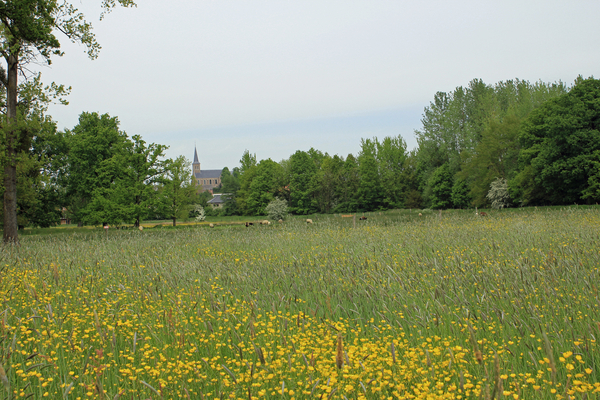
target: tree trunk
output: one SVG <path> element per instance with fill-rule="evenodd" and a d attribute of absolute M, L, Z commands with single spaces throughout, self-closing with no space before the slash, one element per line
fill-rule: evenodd
<path fill-rule="evenodd" d="M 18 57 L 12 53 L 7 60 L 8 68 L 7 109 L 7 122 L 8 128 L 6 134 L 6 161 L 4 182 L 5 186 L 4 201 L 4 220 L 3 237 L 4 243 L 11 243 L 18 244 L 17 202 L 17 191 L 16 182 L 17 178 L 16 167 L 16 152 L 18 146 L 17 139 L 16 125 L 17 121 L 17 86 L 18 64 Z"/>
<path fill-rule="evenodd" d="M 176 226 L 176 217 L 174 217 L 172 218 L 173 222 L 173 226 Z"/>

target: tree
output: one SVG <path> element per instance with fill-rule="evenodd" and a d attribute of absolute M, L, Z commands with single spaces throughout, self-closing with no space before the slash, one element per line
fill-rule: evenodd
<path fill-rule="evenodd" d="M 402 173 L 404 169 L 407 156 L 405 140 L 400 136 L 395 137 L 385 137 L 381 142 L 375 141 L 377 149 L 377 157 L 383 193 L 383 203 L 386 208 L 402 208 L 404 201 L 406 188 Z"/>
<path fill-rule="evenodd" d="M 252 154 L 247 150 L 245 150 L 241 159 L 240 160 L 241 167 L 240 170 L 240 175 L 242 175 L 253 167 L 257 165 L 257 163 L 256 154 Z"/>
<path fill-rule="evenodd" d="M 15 151 L 14 158 L 16 162 L 17 216 L 18 225 L 50 226 L 60 222 L 60 203 L 63 196 L 56 191 L 56 180 L 54 171 L 61 169 L 59 160 L 64 156 L 64 150 L 61 146 L 61 138 L 56 133 L 56 124 L 45 113 L 50 99 L 56 96 L 60 96 L 64 88 L 56 88 L 43 87 L 38 76 L 31 80 L 20 84 L 19 89 L 18 115 L 22 116 L 20 120 L 19 135 L 25 136 Z M 0 111 L 5 115 L 6 93 L 5 88 L 0 85 Z M 4 124 L 0 123 L 0 149 L 4 150 L 5 138 Z M 3 172 L 8 162 L 5 152 L 0 151 L 0 168 Z M 5 182 L 3 178 L 0 182 L 0 197 L 5 194 Z M 1 217 L 4 221 L 4 208 L 0 209 Z"/>
<path fill-rule="evenodd" d="M 265 215 L 266 206 L 276 197 L 281 193 L 283 187 L 282 183 L 283 175 L 283 167 L 270 159 L 261 160 L 256 166 L 255 173 L 249 186 L 246 201 L 246 209 L 247 215 Z"/>
<path fill-rule="evenodd" d="M 452 187 L 451 200 L 454 208 L 468 208 L 471 202 L 471 199 L 469 195 L 469 189 L 466 180 L 461 178 L 456 178 Z"/>
<path fill-rule="evenodd" d="M 114 189 L 120 196 L 120 201 L 125 207 L 125 212 L 129 220 L 133 220 L 136 227 L 140 224 L 141 220 L 146 218 L 152 209 L 157 208 L 158 197 L 155 189 L 165 171 L 165 162 L 161 160 L 168 146 L 153 143 L 148 145 L 139 135 L 134 135 L 131 142 L 126 147 L 126 151 L 118 156 L 118 162 L 125 167 L 122 175 L 116 177 Z"/>
<path fill-rule="evenodd" d="M 522 202 L 526 204 L 569 204 L 582 201 L 590 184 L 590 179 L 594 174 L 594 166 L 600 152 L 600 80 L 591 78 L 580 79 L 568 93 L 547 101 L 540 107 L 533 111 L 523 125 L 519 139 L 522 149 L 520 158 L 521 170 L 516 179 L 524 189 Z"/>
<path fill-rule="evenodd" d="M 459 175 L 461 179 L 470 182 L 471 196 L 475 205 L 480 207 L 485 205 L 488 201 L 487 194 L 491 183 L 497 178 L 509 179 L 513 177 L 518 166 L 518 158 L 520 150 L 518 139 L 521 126 L 521 122 L 517 116 L 508 114 L 502 121 L 492 120 L 483 131 L 481 140 L 465 162 Z"/>
<path fill-rule="evenodd" d="M 187 216 L 189 212 L 189 206 L 193 203 L 196 193 L 196 188 L 191 170 L 191 164 L 184 156 L 180 156 L 173 160 L 170 159 L 165 162 L 165 172 L 161 189 L 160 187 L 162 198 L 162 210 L 173 222 L 173 226 L 176 226 L 176 221 Z"/>
<path fill-rule="evenodd" d="M 436 209 L 444 209 L 452 207 L 452 201 L 451 197 L 452 193 L 453 181 L 449 166 L 447 163 L 435 170 L 430 179 L 429 184 L 431 188 L 431 208 Z"/>
<path fill-rule="evenodd" d="M 126 213 L 122 206 L 123 202 L 116 198 L 121 195 L 113 190 L 116 180 L 125 175 L 127 168 L 127 150 L 133 146 L 125 133 L 119 129 L 119 120 L 115 117 L 111 117 L 107 114 L 89 113 L 85 112 L 80 115 L 78 125 L 71 131 L 66 131 L 66 140 L 68 144 L 66 192 L 68 199 L 68 209 L 74 220 L 80 224 L 121 223 L 126 217 Z"/>
<path fill-rule="evenodd" d="M 4 226 L 3 239 L 5 243 L 18 243 L 17 204 L 17 167 L 19 150 L 31 140 L 31 132 L 23 129 L 24 117 L 18 113 L 18 72 L 30 61 L 39 59 L 50 64 L 52 54 L 61 56 L 60 43 L 53 32 L 59 31 L 66 35 L 70 40 L 84 44 L 87 48 L 90 58 L 95 58 L 100 48 L 91 30 L 91 26 L 74 6 L 68 2 L 60 3 L 55 0 L 7 0 L 0 3 L 0 53 L 6 62 L 7 68 L 0 70 L 0 82 L 6 91 L 6 119 L 3 124 L 5 138 L 4 143 L 5 160 L 4 173 Z M 106 12 L 115 7 L 115 0 L 103 0 L 102 5 Z M 117 0 L 122 6 L 134 6 L 133 0 Z"/>
<path fill-rule="evenodd" d="M 227 216 L 238 214 L 237 203 L 236 204 L 237 193 L 240 188 L 239 168 L 235 167 L 231 173 L 227 167 L 222 170 L 221 177 L 221 186 L 222 198 L 224 199 L 223 214 Z"/>
<path fill-rule="evenodd" d="M 314 176 L 317 171 L 316 165 L 307 152 L 299 150 L 290 157 L 290 171 L 291 175 L 290 188 L 290 211 L 295 214 L 300 214 L 304 215 L 312 213 L 316 210 L 312 197 L 312 190 Z"/>
<path fill-rule="evenodd" d="M 358 162 L 352 154 L 348 154 L 339 175 L 339 182 L 336 186 L 336 194 L 339 200 L 339 204 L 335 208 L 335 212 L 354 212 L 358 211 L 359 204 L 358 201 L 358 190 L 360 182 Z"/>
<path fill-rule="evenodd" d="M 358 201 L 360 209 L 367 211 L 377 210 L 383 203 L 382 199 L 383 195 L 376 156 L 376 151 L 377 141 L 369 139 L 361 139 L 361 151 L 358 157 L 359 173 L 360 178 L 358 189 Z"/>
<path fill-rule="evenodd" d="M 344 168 L 344 160 L 336 154 L 332 157 L 328 156 L 323 159 L 320 170 L 314 175 L 311 189 L 319 212 L 324 213 L 330 213 L 339 205 L 342 191 L 342 176 Z"/>

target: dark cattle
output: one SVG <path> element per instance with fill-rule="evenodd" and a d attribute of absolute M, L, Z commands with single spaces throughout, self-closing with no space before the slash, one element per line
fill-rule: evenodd
<path fill-rule="evenodd" d="M 483 212 L 480 212 L 479 215 L 482 216 L 487 216 L 487 213 Z"/>
<path fill-rule="evenodd" d="M 363 216 L 362 216 L 358 219 L 361 220 L 367 220 L 367 217 Z"/>
<path fill-rule="evenodd" d="M 247 227 L 255 225 L 251 222 L 246 222 L 245 225 Z"/>

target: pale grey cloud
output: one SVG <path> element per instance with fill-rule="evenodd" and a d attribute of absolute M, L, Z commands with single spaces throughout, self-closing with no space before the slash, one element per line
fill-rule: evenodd
<path fill-rule="evenodd" d="M 470 1 L 308 1 L 296 2 L 266 1 L 139 1 L 137 9 L 117 9 L 94 27 L 103 49 L 97 61 L 86 60 L 82 47 L 64 43 L 65 56 L 54 61 L 51 69 L 42 69 L 44 79 L 74 86 L 69 107 L 52 107 L 50 111 L 61 127 L 73 127 L 81 111 L 96 111 L 118 116 L 127 134 L 141 134 L 148 140 L 171 145 L 170 155 L 188 154 L 194 140 L 214 146 L 203 163 L 207 168 L 234 167 L 246 147 L 262 158 L 284 159 L 296 150 L 314 147 L 333 154 L 357 153 L 361 137 L 399 135 L 413 144 L 412 130 L 418 128 L 420 115 L 436 91 L 449 91 L 478 77 L 489 83 L 513 78 L 570 82 L 578 75 L 598 75 L 600 54 L 597 50 L 600 28 L 596 21 L 600 8 L 598 1 L 514 1 L 492 2 Z M 82 2 L 80 6 L 92 18 L 98 15 L 96 0 Z M 383 121 L 388 114 L 402 115 L 402 120 Z"/>

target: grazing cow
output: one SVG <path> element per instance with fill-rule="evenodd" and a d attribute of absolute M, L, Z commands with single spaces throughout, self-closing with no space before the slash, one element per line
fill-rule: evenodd
<path fill-rule="evenodd" d="M 247 227 L 255 225 L 251 222 L 246 222 L 245 225 Z"/>
<path fill-rule="evenodd" d="M 212 223 L 210 223 L 209 226 L 210 228 L 214 228 L 215 225 Z"/>
<path fill-rule="evenodd" d="M 284 220 L 280 219 L 278 221 L 280 224 L 284 222 L 282 221 Z"/>
<path fill-rule="evenodd" d="M 419 213 L 418 216 L 422 216 L 422 213 Z"/>
<path fill-rule="evenodd" d="M 482 216 L 487 216 L 487 213 L 483 212 L 480 212 L 479 215 Z"/>
<path fill-rule="evenodd" d="M 367 220 L 367 217 L 363 216 L 362 216 L 358 219 L 361 220 Z"/>
<path fill-rule="evenodd" d="M 270 221 L 266 220 L 264 220 L 259 223 L 262 225 L 270 225 Z"/>
<path fill-rule="evenodd" d="M 312 219 L 308 219 L 305 221 L 309 224 L 312 224 L 313 223 Z"/>

